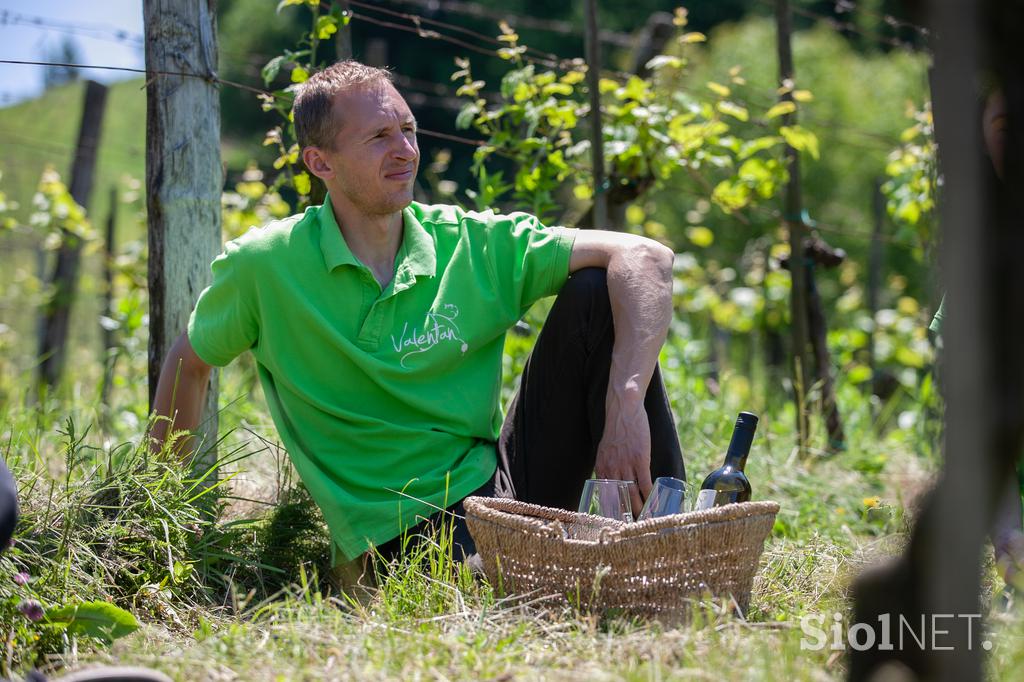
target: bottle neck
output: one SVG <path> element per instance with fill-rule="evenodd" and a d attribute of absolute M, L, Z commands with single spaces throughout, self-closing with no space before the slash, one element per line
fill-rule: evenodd
<path fill-rule="evenodd" d="M 742 412 L 735 426 L 725 458 L 725 465 L 739 471 L 744 470 L 756 427 L 756 417 Z"/>
<path fill-rule="evenodd" d="M 735 452 L 730 448 L 726 455 L 724 465 L 738 471 L 743 471 L 747 461 L 748 452 L 741 453 Z"/>

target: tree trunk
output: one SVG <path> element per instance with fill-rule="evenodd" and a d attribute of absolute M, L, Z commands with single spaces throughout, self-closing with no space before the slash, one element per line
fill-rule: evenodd
<path fill-rule="evenodd" d="M 150 410 L 162 364 L 172 343 L 186 328 L 187 320 L 199 294 L 211 281 L 210 263 L 221 249 L 221 197 L 223 181 L 220 157 L 220 124 L 219 91 L 214 81 L 217 65 L 216 9 L 214 0 L 144 0 L 144 18 L 146 33 L 147 95 L 147 203 L 149 238 L 149 289 L 150 295 L 149 388 Z M 207 468 L 214 463 L 217 428 L 217 371 L 212 372 L 199 432 L 201 447 L 195 466 Z M 195 74 L 195 78 L 157 73 L 162 71 Z"/>

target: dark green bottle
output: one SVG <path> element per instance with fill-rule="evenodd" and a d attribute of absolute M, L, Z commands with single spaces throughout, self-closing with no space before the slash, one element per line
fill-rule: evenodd
<path fill-rule="evenodd" d="M 751 493 L 751 487 L 744 470 L 759 417 L 749 412 L 741 412 L 738 416 L 723 465 L 709 474 L 704 480 L 695 505 L 695 510 L 705 509 L 731 503 L 749 501 Z"/>

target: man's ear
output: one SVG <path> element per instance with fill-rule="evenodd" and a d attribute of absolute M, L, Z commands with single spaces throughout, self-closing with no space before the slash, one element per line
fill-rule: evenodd
<path fill-rule="evenodd" d="M 334 179 L 335 171 L 326 155 L 319 147 L 313 146 L 308 146 L 302 149 L 302 158 L 304 163 L 311 173 L 322 180 Z"/>

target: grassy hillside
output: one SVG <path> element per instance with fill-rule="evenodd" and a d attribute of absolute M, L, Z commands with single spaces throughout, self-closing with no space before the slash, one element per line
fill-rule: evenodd
<path fill-rule="evenodd" d="M 84 82 L 78 82 L 49 90 L 36 99 L 0 109 L 0 169 L 4 175 L 0 181 L 7 195 L 21 205 L 17 215 L 26 220 L 31 209 L 31 199 L 43 168 L 48 164 L 54 165 L 66 182 L 70 182 L 70 172 L 79 128 L 84 97 Z M 105 219 L 109 210 L 109 190 L 126 174 L 142 180 L 145 172 L 145 121 L 146 103 L 143 78 L 120 81 L 110 86 L 108 94 L 101 137 L 97 168 L 90 205 L 90 213 L 98 223 Z M 122 208 L 125 212 L 118 224 L 127 227 L 131 221 L 130 209 Z"/>

